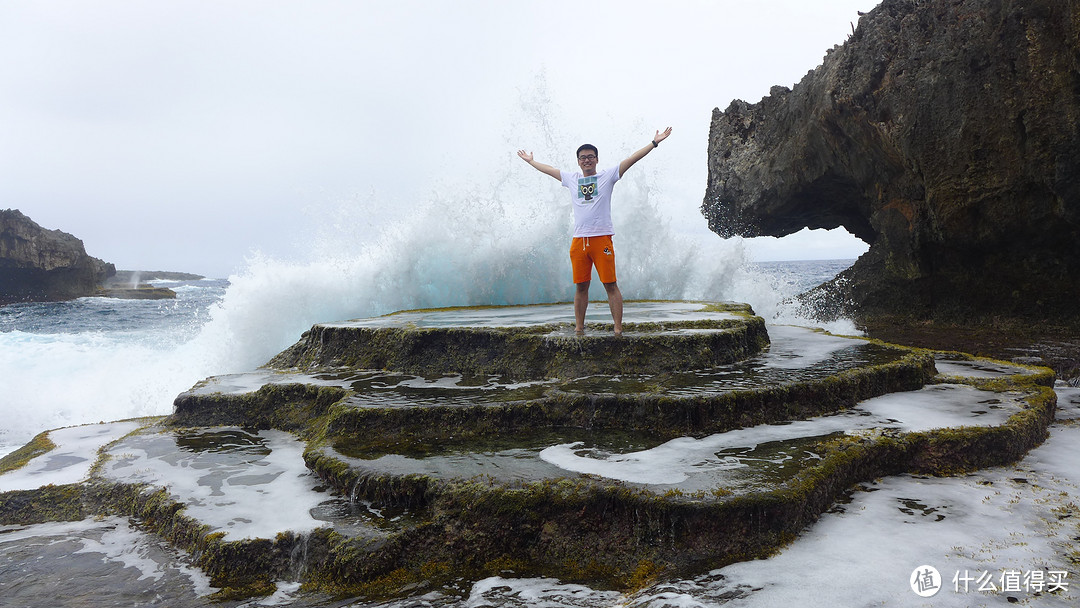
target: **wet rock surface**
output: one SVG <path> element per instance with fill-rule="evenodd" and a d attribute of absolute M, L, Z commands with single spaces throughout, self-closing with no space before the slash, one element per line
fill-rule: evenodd
<path fill-rule="evenodd" d="M 516 378 L 500 373 L 416 372 L 406 360 L 397 370 L 342 367 L 340 335 L 319 355 L 310 334 L 269 366 L 249 373 L 210 378 L 178 397 L 174 414 L 167 418 L 54 431 L 26 450 L 17 466 L 0 467 L 0 523 L 78 520 L 94 515 L 126 515 L 189 554 L 221 599 L 270 594 L 282 580 L 301 584 L 312 593 L 375 597 L 393 596 L 490 576 L 549 576 L 625 590 L 666 578 L 692 576 L 729 563 L 768 555 L 795 537 L 856 484 L 898 473 L 951 474 L 1014 461 L 1044 439 L 1056 406 L 1050 370 L 831 335 L 802 328 L 774 327 L 761 351 L 693 369 L 623 368 L 619 373 Z M 515 307 L 429 311 L 332 325 L 339 331 L 386 329 L 409 334 L 420 359 L 475 363 L 446 347 L 436 330 L 484 334 L 497 327 L 509 335 L 542 335 L 563 340 L 615 340 L 603 326 L 591 326 L 592 337 L 563 336 L 570 305 L 563 308 Z M 627 303 L 627 316 L 640 324 L 610 345 L 612 352 L 661 335 L 695 346 L 703 334 L 730 331 L 709 323 L 756 323 L 749 309 L 699 303 Z"/>
<path fill-rule="evenodd" d="M 978 356 L 1048 367 L 1054 371 L 1058 378 L 1072 386 L 1080 386 L 1080 337 L 1080 330 L 1073 327 L 1060 327 L 1019 322 L 1008 322 L 990 326 L 975 326 L 966 324 L 929 322 L 912 324 L 885 323 L 873 324 L 867 328 L 869 336 L 891 343 L 936 350 L 960 351 Z"/>
<path fill-rule="evenodd" d="M 120 288 L 116 287 L 104 288 L 99 289 L 95 295 L 113 298 L 124 299 L 154 300 L 163 299 L 176 299 L 177 293 L 171 289 L 163 287 L 154 287 L 148 284 L 144 284 L 134 288 Z"/>
<path fill-rule="evenodd" d="M 611 326 L 591 324 L 583 336 L 575 336 L 564 323 L 542 322 L 551 307 L 533 307 L 530 325 L 505 327 L 506 319 L 476 319 L 478 309 L 443 312 L 398 313 L 372 320 L 314 326 L 296 345 L 273 359 L 269 365 L 274 368 L 323 369 L 330 368 L 379 369 L 426 374 L 457 373 L 475 376 L 492 374 L 514 379 L 538 379 L 647 371 L 655 373 L 687 369 L 699 369 L 743 360 L 766 348 L 769 341 L 764 322 L 747 305 L 727 304 L 697 305 L 683 311 L 679 305 L 638 303 L 633 311 L 644 320 L 625 324 L 623 336 L 615 336 Z"/>
<path fill-rule="evenodd" d="M 723 236 L 783 236 L 805 228 L 844 228 L 870 245 L 870 250 L 819 293 L 832 302 L 819 312 L 824 316 L 841 314 L 875 322 L 890 318 L 984 322 L 996 317 L 1076 321 L 1080 289 L 1073 278 L 1080 273 L 1080 135 L 1077 128 L 1080 111 L 1080 8 L 1053 0 L 887 0 L 863 16 L 847 43 L 829 51 L 822 63 L 791 89 L 777 85 L 757 104 L 734 100 L 724 111 L 714 111 L 710 132 L 708 189 L 702 208 L 712 230 Z"/>

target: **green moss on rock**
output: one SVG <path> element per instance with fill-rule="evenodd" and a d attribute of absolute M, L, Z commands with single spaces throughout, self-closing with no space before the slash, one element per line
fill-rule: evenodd
<path fill-rule="evenodd" d="M 347 444 L 354 450 L 400 450 L 416 444 L 514 433 L 544 428 L 618 429 L 648 431 L 662 437 L 701 436 L 764 423 L 806 418 L 847 408 L 863 400 L 893 392 L 917 389 L 932 381 L 935 374 L 932 354 L 912 353 L 893 362 L 847 371 L 825 379 L 703 396 L 673 397 L 661 392 L 624 395 L 614 394 L 596 395 L 553 391 L 541 399 L 481 406 L 432 406 L 420 408 L 357 408 L 342 402 L 329 409 L 325 430 L 328 441 L 333 444 Z"/>
<path fill-rule="evenodd" d="M 86 518 L 86 512 L 83 506 L 83 486 L 79 484 L 68 484 L 59 486 L 49 485 L 36 489 L 11 491 L 0 494 L 0 525 L 25 525 L 56 521 L 77 521 Z"/>
<path fill-rule="evenodd" d="M 174 402 L 174 411 L 166 420 L 166 424 L 173 426 L 215 426 L 226 425 L 260 429 L 274 428 L 308 435 L 333 404 L 350 393 L 342 388 L 294 384 L 268 384 L 251 393 L 232 395 L 192 391 L 181 394 Z"/>
<path fill-rule="evenodd" d="M 0 459 L 0 474 L 20 468 L 24 466 L 31 460 L 52 450 L 56 447 L 49 437 L 49 432 L 47 431 L 36 435 L 31 441 Z"/>
<path fill-rule="evenodd" d="M 1024 392 L 1025 407 L 1001 426 L 942 429 L 917 433 L 869 433 L 824 440 L 812 449 L 822 458 L 771 490 L 735 495 L 730 492 L 657 494 L 616 483 L 584 478 L 551 480 L 525 484 L 502 483 L 488 477 L 452 481 L 420 475 L 400 476 L 357 473 L 324 450 L 308 459 L 314 469 L 357 498 L 423 510 L 430 523 L 409 534 L 408 550 L 391 580 L 414 580 L 421 564 L 452 561 L 460 575 L 489 576 L 507 568 L 522 576 L 548 576 L 620 588 L 634 588 L 647 579 L 690 575 L 737 561 L 767 556 L 786 544 L 857 483 L 903 472 L 946 475 L 1014 461 L 1044 439 L 1054 411 L 1054 391 L 1027 381 L 1016 384 L 1003 382 L 1007 390 Z M 927 353 L 918 353 L 920 380 L 927 378 Z"/>
<path fill-rule="evenodd" d="M 306 332 L 300 342 L 272 359 L 269 365 L 277 369 L 351 368 L 356 369 L 382 369 L 422 374 L 460 373 L 468 375 L 496 375 L 517 379 L 535 379 L 625 373 L 631 370 L 648 370 L 656 372 L 703 368 L 743 360 L 758 353 L 770 343 L 764 321 L 759 317 L 748 316 L 731 319 L 639 324 L 626 323 L 623 336 L 606 335 L 564 336 L 555 334 L 558 325 L 505 328 L 438 327 L 434 328 L 316 325 Z M 673 334 L 673 330 L 691 330 L 706 330 Z"/>

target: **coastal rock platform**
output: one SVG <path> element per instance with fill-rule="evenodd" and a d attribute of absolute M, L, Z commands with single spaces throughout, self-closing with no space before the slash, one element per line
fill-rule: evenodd
<path fill-rule="evenodd" d="M 631 302 L 626 313 L 639 321 L 627 322 L 622 336 L 615 336 L 612 324 L 588 323 L 586 335 L 576 336 L 569 325 L 555 321 L 574 314 L 563 305 L 542 305 L 504 309 L 485 307 L 401 312 L 372 319 L 315 326 L 293 347 L 274 358 L 269 365 L 276 368 L 324 369 L 329 368 L 380 369 L 420 373 L 492 374 L 515 379 L 536 379 L 620 373 L 641 370 L 659 372 L 701 368 L 743 360 L 763 350 L 769 343 L 764 321 L 746 305 L 725 303 L 699 304 L 665 302 Z"/>
<path fill-rule="evenodd" d="M 1054 375 L 1046 369 L 834 335 L 804 328 L 766 325 L 745 305 L 679 302 L 627 303 L 625 334 L 616 338 L 608 325 L 590 323 L 585 337 L 572 332 L 570 305 L 444 309 L 314 326 L 299 342 L 256 371 L 207 379 L 177 397 L 171 417 L 51 431 L 0 463 L 0 525 L 78 519 L 94 515 L 126 515 L 190 554 L 223 598 L 268 594 L 284 582 L 301 583 L 312 592 L 374 597 L 410 595 L 488 576 L 543 576 L 625 589 L 769 554 L 790 541 L 858 483 L 904 472 L 946 476 L 1014 461 L 1044 440 L 1055 410 Z M 574 361 L 596 357 L 611 359 L 603 364 Z"/>

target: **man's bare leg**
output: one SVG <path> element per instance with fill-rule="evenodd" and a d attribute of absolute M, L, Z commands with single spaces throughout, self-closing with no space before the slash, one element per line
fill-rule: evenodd
<path fill-rule="evenodd" d="M 622 334 L 623 298 L 617 282 L 603 283 L 607 293 L 608 302 L 614 325 L 614 332 L 617 336 Z"/>
<path fill-rule="evenodd" d="M 589 288 L 592 280 L 576 284 L 574 299 L 575 327 L 576 334 L 584 334 L 584 321 L 589 301 Z"/>

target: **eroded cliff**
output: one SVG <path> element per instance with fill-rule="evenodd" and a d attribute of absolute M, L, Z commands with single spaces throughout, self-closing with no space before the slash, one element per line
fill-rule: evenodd
<path fill-rule="evenodd" d="M 801 229 L 842 227 L 871 245 L 854 266 L 820 291 L 833 294 L 826 314 L 848 314 L 865 321 L 897 318 L 965 321 L 1004 317 L 1075 321 L 1080 314 L 1080 189 L 1078 116 L 1080 109 L 1080 4 L 1055 0 L 887 0 L 863 17 L 845 44 L 829 51 L 823 62 L 792 89 L 776 87 L 756 105 L 734 100 L 725 111 L 714 110 L 710 133 L 708 186 L 702 209 L 712 230 L 723 236 L 785 236 Z"/>
<path fill-rule="evenodd" d="M 94 294 L 105 279 L 116 273 L 113 265 L 87 255 L 82 240 L 59 230 L 46 230 L 16 209 L 0 210 L 0 304 L 22 301 L 48 301 L 65 300 Z"/>

